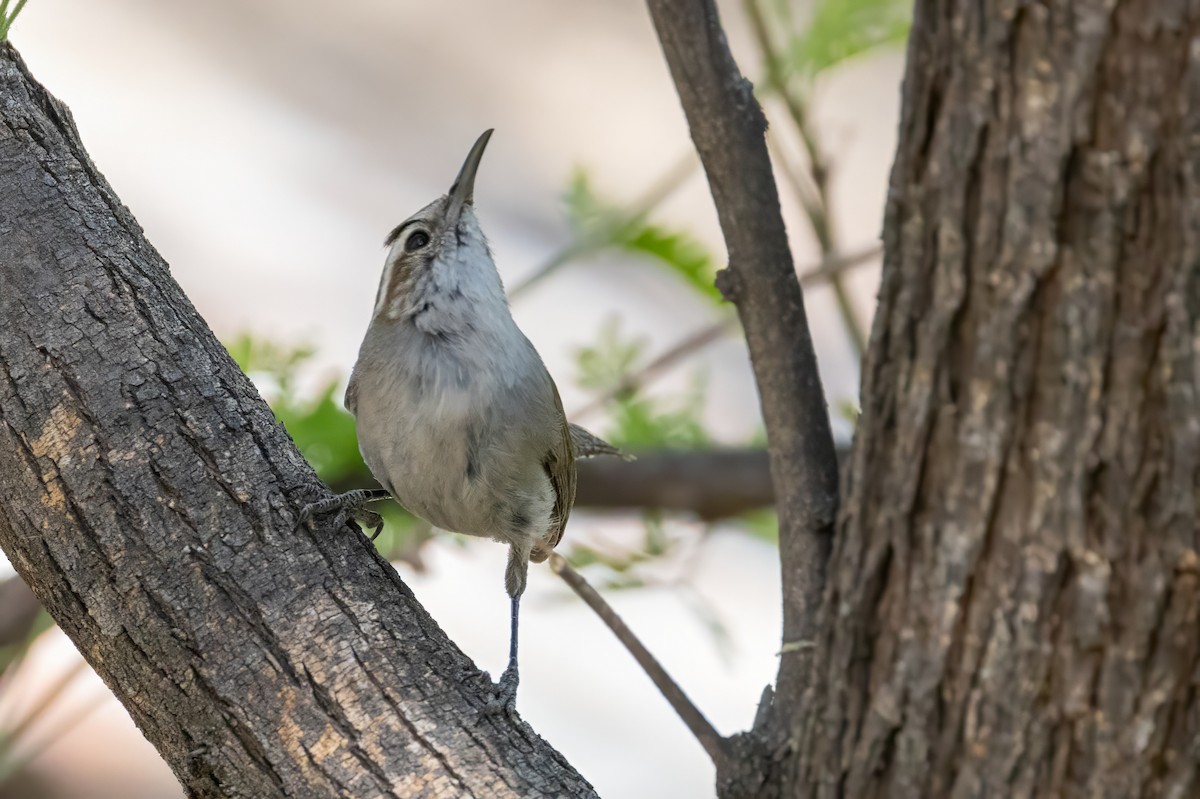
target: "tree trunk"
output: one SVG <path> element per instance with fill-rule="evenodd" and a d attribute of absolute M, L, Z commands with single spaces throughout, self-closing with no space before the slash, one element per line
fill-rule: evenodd
<path fill-rule="evenodd" d="M 1197 796 L 1200 751 L 1197 517 L 1200 435 L 1200 6 L 1172 0 L 918 1 L 910 43 L 899 146 L 886 213 L 884 278 L 863 383 L 863 405 L 823 607 L 814 688 L 792 720 L 797 751 L 784 795 L 830 797 Z"/>
<path fill-rule="evenodd" d="M 522 722 L 478 718 L 492 686 L 449 640 L 360 533 L 295 524 L 303 490 L 320 485 L 270 411 L 197 315 L 136 223 L 88 159 L 66 110 L 33 81 L 14 50 L 0 44 L 0 474 L 0 547 L 194 797 L 549 797 L 594 795 L 589 785 Z"/>

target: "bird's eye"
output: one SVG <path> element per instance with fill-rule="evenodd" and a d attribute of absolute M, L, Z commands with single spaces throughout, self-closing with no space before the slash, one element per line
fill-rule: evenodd
<path fill-rule="evenodd" d="M 406 239 L 404 247 L 406 252 L 412 252 L 420 249 L 426 246 L 430 240 L 429 234 L 423 231 L 419 230 L 413 233 Z"/>

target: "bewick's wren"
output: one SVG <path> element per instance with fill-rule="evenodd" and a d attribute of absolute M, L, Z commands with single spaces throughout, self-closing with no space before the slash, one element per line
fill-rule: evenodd
<path fill-rule="evenodd" d="M 470 535 L 491 537 L 510 546 L 504 585 L 511 599 L 510 656 L 491 709 L 512 709 L 518 684 L 517 639 L 519 599 L 525 589 L 529 561 L 543 562 L 561 539 L 575 496 L 575 457 L 616 452 L 610 445 L 567 422 L 556 386 L 534 347 L 515 324 L 494 262 L 473 210 L 473 185 L 491 129 L 476 141 L 448 194 L 431 203 L 395 228 L 387 238 L 388 252 L 371 319 L 344 400 L 355 417 L 361 455 L 378 481 L 406 509 L 437 527 Z M 337 509 L 339 525 L 350 515 L 380 527 L 380 517 L 363 508 L 378 492 L 353 491 L 307 506 L 301 518 Z"/>

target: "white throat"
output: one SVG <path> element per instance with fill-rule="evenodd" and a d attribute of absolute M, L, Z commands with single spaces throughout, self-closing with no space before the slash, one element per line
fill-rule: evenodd
<path fill-rule="evenodd" d="M 392 279 L 403 243 L 398 240 L 392 247 L 382 279 L 374 315 L 394 321 L 410 319 L 419 330 L 429 335 L 450 336 L 462 334 L 475 330 L 496 332 L 506 322 L 511 323 L 511 315 L 501 281 L 487 244 L 472 210 L 464 208 L 457 229 L 442 234 L 455 240 L 443 243 L 442 251 L 437 258 L 413 276 L 409 289 L 391 298 L 382 290 Z"/>

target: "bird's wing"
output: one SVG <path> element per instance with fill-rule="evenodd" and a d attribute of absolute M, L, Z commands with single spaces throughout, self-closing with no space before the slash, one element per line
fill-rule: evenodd
<path fill-rule="evenodd" d="M 544 561 L 561 540 L 575 498 L 576 486 L 576 473 L 572 431 L 567 423 L 561 399 L 556 386 L 551 381 L 559 428 L 558 435 L 542 462 L 555 492 L 555 501 L 553 513 L 553 524 L 546 538 L 536 544 L 530 559 L 536 562 Z"/>
<path fill-rule="evenodd" d="M 356 410 L 358 387 L 356 378 L 357 374 L 353 372 L 352 373 L 346 389 L 344 397 L 344 405 L 351 414 L 355 414 Z"/>

